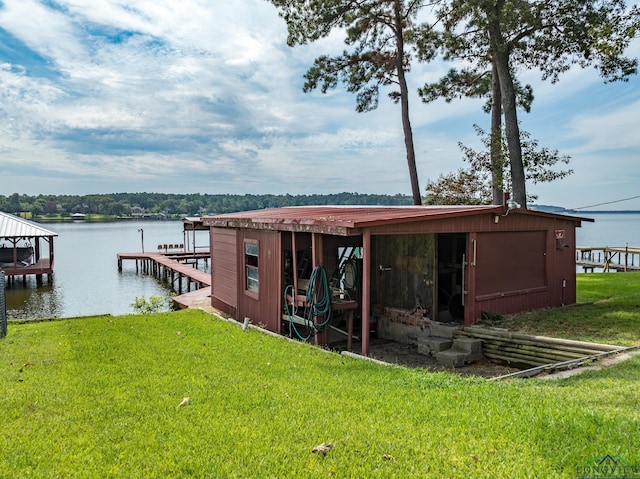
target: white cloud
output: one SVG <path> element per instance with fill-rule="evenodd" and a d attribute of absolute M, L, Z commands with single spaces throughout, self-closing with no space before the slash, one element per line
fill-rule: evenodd
<path fill-rule="evenodd" d="M 640 100 L 614 110 L 600 113 L 592 112 L 574 118 L 571 124 L 574 137 L 581 142 L 577 150 L 582 152 L 619 150 L 632 149 L 640 153 L 640 137 L 638 130 L 640 126 Z"/>
<path fill-rule="evenodd" d="M 30 0 L 4 0 L 0 5 L 0 52 L 7 51 L 7 58 L 0 57 L 0 145 L 9 185 L 23 193 L 80 193 L 142 190 L 237 193 L 300 193 L 350 191 L 385 193 L 410 193 L 399 105 L 393 104 L 382 91 L 378 110 L 364 114 L 355 113 L 355 97 L 340 86 L 327 94 L 302 92 L 304 72 L 319 54 L 341 52 L 345 45 L 340 31 L 316 43 L 292 48 L 286 47 L 286 26 L 273 5 L 263 0 L 182 0 L 60 0 L 53 2 Z M 579 184 L 598 184 L 598 195 L 607 196 L 634 190 L 634 184 L 615 182 L 607 156 L 614 150 L 617 167 L 633 171 L 640 147 L 636 136 L 640 106 L 640 91 L 634 78 L 630 89 L 603 88 L 596 73 L 572 69 L 556 86 L 540 82 L 536 72 L 523 76 L 535 86 L 536 100 L 532 114 L 523 116 L 523 127 L 550 147 L 561 147 L 574 157 L 575 181 L 541 190 L 551 198 L 563 199 L 563 189 L 580 192 Z M 414 91 L 424 83 L 437 80 L 449 67 L 438 61 L 430 65 L 415 65 L 408 77 L 412 94 L 410 109 L 421 184 L 462 165 L 458 141 L 477 146 L 472 124 L 486 125 L 488 117 L 482 113 L 480 99 L 423 104 Z M 2 38 L 11 43 L 3 50 Z"/>

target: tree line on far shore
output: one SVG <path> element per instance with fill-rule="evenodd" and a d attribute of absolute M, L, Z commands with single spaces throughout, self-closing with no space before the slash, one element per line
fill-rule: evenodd
<path fill-rule="evenodd" d="M 175 194 L 153 193 L 126 193 L 79 195 L 42 195 L 32 196 L 15 193 L 8 196 L 0 195 L 0 211 L 32 218 L 63 217 L 78 213 L 119 217 L 142 216 L 150 215 L 171 217 L 182 216 L 197 216 L 219 214 L 258 209 L 291 206 L 330 205 L 412 205 L 412 196 L 399 194 L 393 195 L 349 193 L 348 192 L 333 194 L 290 195 L 252 194 L 237 195 L 229 194 Z"/>

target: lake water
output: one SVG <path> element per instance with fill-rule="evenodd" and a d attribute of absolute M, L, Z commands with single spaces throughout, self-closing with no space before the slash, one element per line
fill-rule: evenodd
<path fill-rule="evenodd" d="M 120 252 L 137 252 L 142 249 L 142 234 L 146 251 L 157 251 L 157 244 L 193 243 L 185 240 L 181 221 L 127 221 L 110 223 L 69 223 L 44 225 L 60 235 L 54 240 L 55 254 L 55 272 L 52 284 L 44 282 L 43 286 L 36 287 L 35 278 L 29 278 L 26 287 L 18 280 L 7 292 L 7 314 L 10 319 L 20 319 L 81 316 L 105 314 L 120 315 L 134 312 L 131 305 L 138 296 L 167 295 L 172 293 L 153 277 L 136 273 L 134 261 L 124 262 L 123 271 L 118 272 L 116 255 Z M 640 213 L 627 214 L 586 214 L 582 216 L 596 219 L 595 223 L 583 222 L 582 227 L 577 229 L 577 246 L 640 246 Z M 207 247 L 208 239 L 206 232 L 196 232 L 196 247 Z"/>
<path fill-rule="evenodd" d="M 576 237 L 577 246 L 601 246 L 620 247 L 627 246 L 640 247 L 640 213 L 612 214 L 575 214 L 578 216 L 595 219 L 595 223 L 583 222 L 581 227 L 577 228 Z"/>
<path fill-rule="evenodd" d="M 7 291 L 7 315 L 9 319 L 21 319 L 59 317 L 72 317 L 105 314 L 118 315 L 132 313 L 131 303 L 139 296 L 168 295 L 172 292 L 153 277 L 136 273 L 135 261 L 124 261 L 122 273 L 117 270 L 117 252 L 141 252 L 143 235 L 145 251 L 156 251 L 159 244 L 193 243 L 191 232 L 186 242 L 181 221 L 124 221 L 107 223 L 67 223 L 45 224 L 44 227 L 59 234 L 54 240 L 55 259 L 53 280 L 50 285 L 43 277 L 43 285 L 36 287 L 35 278 L 29 276 L 25 287 L 20 277 Z M 196 247 L 208 246 L 207 232 L 196 232 Z"/>

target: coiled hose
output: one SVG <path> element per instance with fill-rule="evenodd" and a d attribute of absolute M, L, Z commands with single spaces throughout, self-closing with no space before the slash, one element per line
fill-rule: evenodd
<path fill-rule="evenodd" d="M 296 314 L 295 301 L 295 292 L 292 285 L 288 285 L 285 289 L 284 294 L 284 300 L 286 312 L 289 318 L 291 329 L 300 340 L 306 341 L 317 332 L 322 330 L 330 323 L 332 314 L 330 289 L 328 283 L 325 269 L 321 266 L 316 266 L 312 272 L 309 282 L 309 287 L 307 291 L 305 313 L 304 317 L 306 326 L 308 330 L 308 335 L 304 336 L 300 333 L 292 317 Z M 287 296 L 294 298 L 291 305 L 287 302 Z M 325 317 L 320 323 L 315 320 L 319 317 Z M 288 309 L 291 306 L 292 310 Z"/>

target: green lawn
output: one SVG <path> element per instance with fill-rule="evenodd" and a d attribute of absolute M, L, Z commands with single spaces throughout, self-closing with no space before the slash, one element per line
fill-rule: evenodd
<path fill-rule="evenodd" d="M 0 341 L 0 477 L 69 478 L 81 477 L 344 478 L 575 478 L 580 467 L 605 454 L 620 455 L 628 464 L 640 466 L 640 395 L 636 392 L 640 371 L 640 356 L 604 370 L 557 381 L 517 380 L 498 382 L 380 365 L 328 353 L 307 345 L 288 342 L 253 329 L 243 332 L 241 328 L 199 310 L 150 315 L 88 318 L 25 324 L 10 324 L 8 336 Z M 593 301 L 619 296 L 608 301 L 615 311 L 624 310 L 620 287 L 598 295 L 594 285 Z M 322 442 L 335 445 L 325 456 L 311 451 Z M 614 316 L 615 327 L 629 320 Z M 640 275 L 628 278 L 627 284 L 640 281 Z M 635 315 L 637 341 L 640 318 Z M 178 407 L 185 397 L 191 398 L 187 405 Z M 581 311 L 583 305 L 566 311 Z"/>
<path fill-rule="evenodd" d="M 502 321 L 494 322 L 495 326 L 516 330 L 527 333 L 630 346 L 640 344 L 640 273 L 617 273 L 577 274 L 577 305 L 546 311 L 536 311 L 503 318 Z"/>

